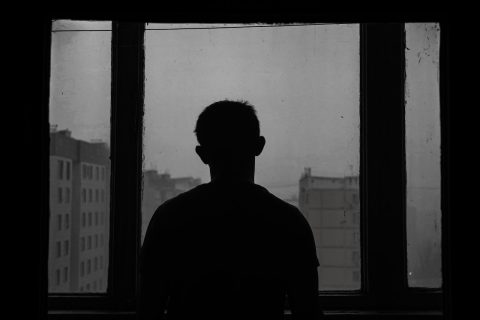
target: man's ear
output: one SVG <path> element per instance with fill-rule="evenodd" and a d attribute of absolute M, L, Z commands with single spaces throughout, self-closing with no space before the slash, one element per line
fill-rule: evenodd
<path fill-rule="evenodd" d="M 257 139 L 257 144 L 255 150 L 255 156 L 259 156 L 262 152 L 264 148 L 266 141 L 265 137 L 261 136 Z"/>
<path fill-rule="evenodd" d="M 208 165 L 209 163 L 207 154 L 205 148 L 200 145 L 197 145 L 195 149 L 195 150 L 197 154 L 200 158 L 204 164 Z"/>

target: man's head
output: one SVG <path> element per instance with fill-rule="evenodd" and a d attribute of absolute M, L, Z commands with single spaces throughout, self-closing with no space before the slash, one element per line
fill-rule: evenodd
<path fill-rule="evenodd" d="M 258 119 L 254 107 L 245 101 L 236 101 L 222 100 L 214 103 L 206 107 L 199 116 L 196 124 L 195 131 L 199 145 L 196 147 L 196 151 L 204 163 L 211 165 L 220 162 L 235 162 L 242 161 L 253 158 L 261 153 L 265 144 L 265 139 L 260 134 L 260 128 Z"/>

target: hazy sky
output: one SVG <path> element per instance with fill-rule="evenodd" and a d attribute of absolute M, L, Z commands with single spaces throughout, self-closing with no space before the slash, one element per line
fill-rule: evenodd
<path fill-rule="evenodd" d="M 225 98 L 247 100 L 256 107 L 261 125 L 261 133 L 266 137 L 267 143 L 263 154 L 258 158 L 256 180 L 260 184 L 270 186 L 290 186 L 295 189 L 304 167 L 311 166 L 314 174 L 331 176 L 358 173 L 359 131 L 359 38 L 357 25 L 321 25 L 260 28 L 193 30 L 146 31 L 145 46 L 146 50 L 145 125 L 145 164 L 148 169 L 152 165 L 160 171 L 167 170 L 173 175 L 191 175 L 201 177 L 203 181 L 208 181 L 208 169 L 197 157 L 194 152 L 196 142 L 193 132 L 196 119 L 201 110 L 209 104 Z M 149 29 L 163 27 L 159 25 L 148 25 Z"/>
<path fill-rule="evenodd" d="M 197 116 L 206 105 L 225 98 L 247 100 L 256 107 L 261 124 L 261 133 L 266 137 L 267 143 L 264 151 L 257 161 L 256 182 L 265 186 L 283 197 L 296 193 L 298 181 L 305 167 L 312 167 L 313 175 L 336 176 L 359 174 L 359 25 L 318 25 L 258 28 L 183 30 L 147 30 L 145 36 L 145 134 L 144 138 L 145 168 L 155 167 L 160 172 L 168 171 L 173 176 L 198 176 L 205 182 L 209 181 L 208 168 L 199 160 L 194 151 L 196 142 L 193 130 Z M 55 32 L 52 37 L 51 123 L 58 124 L 59 129 L 69 128 L 75 138 L 86 140 L 95 139 L 109 140 L 110 74 L 110 32 Z M 81 23 L 62 22 L 55 25 L 57 29 L 82 29 Z M 166 28 L 171 26 L 149 24 L 147 28 Z M 100 24 L 88 28 L 102 29 L 110 25 Z"/>

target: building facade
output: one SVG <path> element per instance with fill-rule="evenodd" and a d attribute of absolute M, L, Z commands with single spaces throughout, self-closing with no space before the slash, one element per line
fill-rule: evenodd
<path fill-rule="evenodd" d="M 70 131 L 52 129 L 50 133 L 50 216 L 49 255 L 48 267 L 49 273 L 48 282 L 49 292 L 61 292 L 106 291 L 107 284 L 109 225 L 110 166 L 108 146 L 102 142 L 87 142 L 72 138 Z"/>
<path fill-rule="evenodd" d="M 299 182 L 299 207 L 311 226 L 315 240 L 317 253 L 320 263 L 319 272 L 319 290 L 351 290 L 360 289 L 361 282 L 360 257 L 360 211 L 359 176 L 341 177 L 326 177 L 312 176 L 310 168 L 306 168 Z"/>

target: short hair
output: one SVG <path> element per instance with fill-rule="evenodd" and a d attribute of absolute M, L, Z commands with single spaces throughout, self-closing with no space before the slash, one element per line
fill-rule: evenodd
<path fill-rule="evenodd" d="M 244 146 L 251 145 L 260 135 L 260 127 L 255 108 L 249 102 L 240 100 L 240 101 L 223 100 L 214 103 L 208 106 L 202 111 L 198 117 L 194 131 L 196 135 L 199 144 L 206 147 L 224 146 L 232 143 L 244 145 Z"/>

